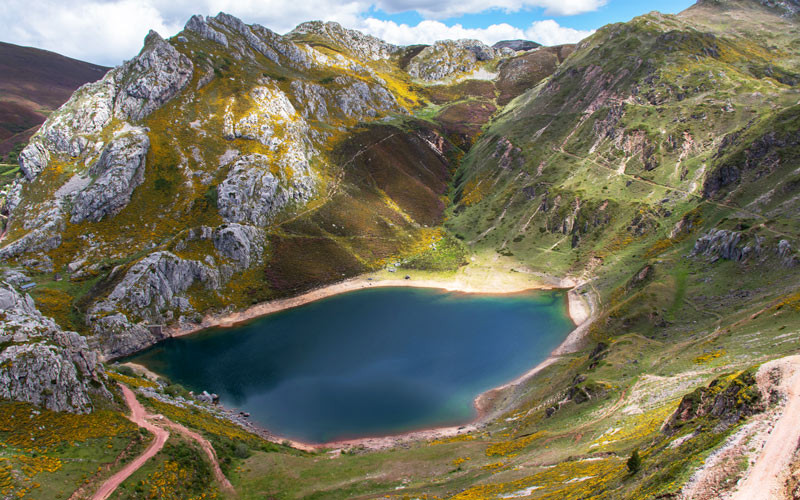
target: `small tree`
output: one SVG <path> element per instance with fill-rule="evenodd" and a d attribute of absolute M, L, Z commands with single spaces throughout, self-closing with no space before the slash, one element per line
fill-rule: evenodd
<path fill-rule="evenodd" d="M 638 449 L 635 449 L 627 461 L 627 467 L 630 473 L 633 474 L 637 473 L 641 468 L 641 460 Z"/>

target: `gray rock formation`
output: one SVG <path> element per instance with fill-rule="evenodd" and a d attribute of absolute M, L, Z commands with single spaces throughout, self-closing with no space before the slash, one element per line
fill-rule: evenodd
<path fill-rule="evenodd" d="M 199 36 L 213 41 L 225 47 L 226 51 L 238 59 L 247 57 L 252 58 L 251 50 L 262 55 L 276 64 L 285 64 L 291 67 L 306 68 L 310 67 L 310 61 L 306 53 L 290 40 L 258 24 L 248 25 L 234 16 L 221 12 L 217 16 L 204 18 L 198 15 L 192 17 L 186 25 L 184 30 L 195 33 Z"/>
<path fill-rule="evenodd" d="M 116 70 L 120 87 L 117 93 L 114 108 L 116 117 L 125 120 L 140 121 L 180 92 L 191 79 L 193 72 L 193 65 L 190 59 L 179 52 L 155 32 L 151 30 L 145 40 L 145 45 L 139 55 Z"/>
<path fill-rule="evenodd" d="M 786 267 L 793 267 L 797 265 L 800 260 L 797 255 L 792 249 L 791 245 L 786 239 L 780 240 L 776 250 L 778 256 L 781 260 L 782 264 Z"/>
<path fill-rule="evenodd" d="M 741 232 L 718 229 L 712 229 L 696 240 L 691 256 L 701 255 L 708 256 L 713 263 L 720 258 L 739 262 L 744 260 L 752 253 L 752 249 L 745 251 L 745 246 L 740 246 L 743 236 Z M 761 253 L 760 245 L 757 253 Z"/>
<path fill-rule="evenodd" d="M 491 60 L 497 57 L 498 53 L 492 48 L 477 40 L 466 40 L 450 40 L 438 41 L 432 45 L 425 48 L 412 58 L 407 68 L 408 73 L 414 77 L 429 81 L 437 81 L 461 73 L 468 73 L 476 70 L 478 62 Z"/>
<path fill-rule="evenodd" d="M 114 99 L 116 94 L 116 81 L 117 69 L 109 71 L 102 80 L 84 85 L 76 91 L 64 105 L 50 115 L 21 153 L 19 159 L 20 168 L 28 180 L 35 178 L 49 163 L 52 155 L 68 155 L 74 158 L 79 157 L 90 148 L 90 138 L 94 139 L 113 118 Z"/>
<path fill-rule="evenodd" d="M 214 18 L 210 19 L 211 22 L 218 22 L 243 38 L 249 46 L 275 63 L 279 63 L 279 58 L 278 53 L 255 34 L 248 25 L 239 19 L 226 13 L 220 13 Z"/>
<path fill-rule="evenodd" d="M 98 154 L 103 148 L 101 133 L 114 117 L 122 121 L 140 121 L 177 94 L 190 81 L 193 71 L 193 63 L 152 30 L 146 38 L 144 47 L 138 56 L 107 73 L 102 80 L 85 85 L 78 89 L 66 103 L 49 117 L 19 156 L 20 168 L 28 180 L 35 178 L 55 156 L 69 155 L 71 163 L 86 155 Z"/>
<path fill-rule="evenodd" d="M 214 290 L 220 287 L 220 275 L 211 256 L 206 258 L 206 262 L 182 259 L 174 254 L 166 251 L 159 251 L 148 255 L 132 266 L 106 299 L 95 304 L 90 310 L 88 319 L 94 331 L 98 332 L 104 324 L 100 319 L 122 310 L 152 323 L 161 323 L 165 318 L 164 313 L 174 309 L 183 312 L 193 311 L 192 307 L 182 294 L 195 283 L 202 283 L 207 289 Z"/>
<path fill-rule="evenodd" d="M 388 58 L 398 51 L 398 47 L 373 36 L 364 34 L 356 30 L 343 28 L 340 24 L 333 22 L 312 21 L 300 24 L 286 36 L 297 38 L 306 38 L 310 36 L 315 36 L 327 39 L 354 55 L 358 59 L 375 61 Z"/>
<path fill-rule="evenodd" d="M 20 294 L 10 287 L 0 286 L 0 387 L 0 398 L 27 402 L 56 411 L 68 411 L 78 413 L 86 413 L 92 410 L 91 392 L 110 396 L 96 375 L 102 373 L 102 366 L 98 361 L 96 353 L 90 350 L 84 338 L 74 332 L 63 331 L 52 319 L 43 316 L 36 308 L 30 296 Z M 89 382 L 93 379 L 97 388 L 92 389 Z"/>
<path fill-rule="evenodd" d="M 142 350 L 168 337 L 160 328 L 148 328 L 145 323 L 134 324 L 122 313 L 109 314 L 91 319 L 91 326 L 94 334 L 89 340 L 91 346 L 101 352 L 106 359 L 114 359 L 126 356 Z"/>
<path fill-rule="evenodd" d="M 718 229 L 712 229 L 698 238 L 690 255 L 695 256 L 708 256 L 711 262 L 723 259 L 739 262 L 744 262 L 752 258 L 762 262 L 772 255 L 776 255 L 784 267 L 794 267 L 800 260 L 787 240 L 783 239 L 778 242 L 776 246 L 766 245 L 764 237 L 757 236 L 747 237 L 742 232 Z"/>
<path fill-rule="evenodd" d="M 303 203 L 309 200 L 313 193 L 314 182 L 306 165 L 294 170 L 294 178 L 281 182 L 271 171 L 271 161 L 267 156 L 259 154 L 250 154 L 242 157 L 235 162 L 224 181 L 217 187 L 218 199 L 217 204 L 219 212 L 227 222 L 249 224 L 257 226 L 266 226 L 272 219 L 276 213 L 290 203 Z"/>
<path fill-rule="evenodd" d="M 521 51 L 526 51 L 541 47 L 541 44 L 532 41 L 526 40 L 516 39 L 518 40 L 506 40 L 500 41 L 492 45 L 492 49 L 498 50 L 506 48 L 510 49 L 516 52 Z"/>
<path fill-rule="evenodd" d="M 207 21 L 200 15 L 193 15 L 185 26 L 185 30 L 192 31 L 202 37 L 217 43 L 226 47 L 228 46 L 228 41 L 226 36 L 208 25 Z"/>
<path fill-rule="evenodd" d="M 22 225 L 28 232 L 20 238 L 9 243 L 0 249 L 0 260 L 4 260 L 30 252 L 45 252 L 58 247 L 62 240 L 61 233 L 65 227 L 65 219 L 64 214 L 57 201 L 49 200 L 40 207 L 35 217 L 27 217 Z"/>
<path fill-rule="evenodd" d="M 96 179 L 76 195 L 72 207 L 71 223 L 77 224 L 85 220 L 98 221 L 108 215 L 116 214 L 129 203 L 133 190 L 143 182 L 145 169 L 145 160 L 150 143 L 145 129 L 140 128 L 125 129 L 116 135 L 108 144 L 98 160 L 91 168 L 89 172 Z"/>
<path fill-rule="evenodd" d="M 216 249 L 222 256 L 237 263 L 237 270 L 248 268 L 254 262 L 260 258 L 265 241 L 263 230 L 250 226 L 238 224 L 229 224 L 218 227 L 213 233 L 213 242 Z"/>
<path fill-rule="evenodd" d="M 387 112 L 404 112 L 403 108 L 399 105 L 394 96 L 385 88 L 377 84 L 370 84 L 352 77 L 341 76 L 334 79 L 335 88 L 328 88 L 320 84 L 299 80 L 292 82 L 291 87 L 294 95 L 301 107 L 301 111 L 304 117 L 324 121 L 328 119 L 330 115 L 337 115 L 341 119 L 356 119 L 373 118 Z"/>

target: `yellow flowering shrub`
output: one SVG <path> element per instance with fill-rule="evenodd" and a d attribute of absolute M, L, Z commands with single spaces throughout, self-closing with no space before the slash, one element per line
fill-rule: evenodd
<path fill-rule="evenodd" d="M 142 378 L 132 377 L 120 374 L 112 371 L 108 371 L 107 374 L 112 379 L 131 387 L 139 388 L 144 387 L 149 388 L 153 388 L 158 387 L 156 383 Z"/>
<path fill-rule="evenodd" d="M 95 438 L 118 436 L 124 433 L 135 433 L 139 428 L 120 413 L 107 410 L 99 410 L 87 415 L 79 415 L 63 412 L 55 412 L 44 409 L 39 409 L 27 403 L 0 401 L 0 441 L 29 453 L 34 451 L 43 453 L 63 445 L 69 445 Z"/>
<path fill-rule="evenodd" d="M 476 436 L 472 434 L 462 434 L 456 436 L 445 438 L 441 438 L 434 440 L 429 443 L 430 446 L 437 445 L 453 443 L 458 442 L 471 441 L 476 439 Z"/>
<path fill-rule="evenodd" d="M 530 435 L 515 439 L 490 444 L 487 448 L 485 452 L 487 456 L 507 456 L 518 452 L 526 447 L 539 438 L 543 437 L 544 432 L 540 431 Z"/>

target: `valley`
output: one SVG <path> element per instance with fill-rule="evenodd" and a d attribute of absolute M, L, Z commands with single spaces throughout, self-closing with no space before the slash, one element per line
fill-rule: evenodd
<path fill-rule="evenodd" d="M 702 0 L 679 15 L 652 13 L 602 28 L 576 45 L 516 50 L 465 39 L 402 48 L 332 23 L 308 22 L 283 36 L 225 14 L 192 18 L 174 38 L 150 32 L 139 55 L 79 90 L 49 117 L 20 154 L 19 175 L 3 188 L 9 228 L 0 241 L 0 497 L 85 498 L 146 450 L 155 436 L 127 420 L 124 393 L 130 390 L 147 412 L 194 431 L 215 450 L 217 465 L 191 436 L 173 431 L 163 448 L 117 487 L 110 498 L 343 498 L 450 499 L 661 498 L 795 498 L 800 480 L 800 454 L 777 445 L 796 406 L 794 362 L 800 342 L 800 199 L 799 6 L 796 1 Z M 479 421 L 438 431 L 302 446 L 270 433 L 236 412 L 222 410 L 196 394 L 231 375 L 229 387 L 260 369 L 297 368 L 309 359 L 279 353 L 270 363 L 236 364 L 258 350 L 239 347 L 222 373 L 200 382 L 178 371 L 234 345 L 210 340 L 205 355 L 189 346 L 241 331 L 206 332 L 215 327 L 244 329 L 281 318 L 302 318 L 317 336 L 312 344 L 330 353 L 366 337 L 319 338 L 333 318 L 306 313 L 359 296 L 418 296 L 433 304 L 445 291 L 489 294 L 537 289 L 536 297 L 560 296 L 578 326 L 557 349 L 571 328 L 562 309 L 560 333 L 534 350 L 497 354 L 510 363 L 462 398 L 461 410 L 481 391 Z M 476 366 L 505 344 L 490 336 L 510 333 L 457 312 L 453 317 L 477 325 L 472 349 L 445 335 L 429 352 L 460 353 L 457 360 Z M 348 316 L 380 326 L 388 309 L 358 303 Z M 392 395 L 391 416 L 422 411 L 426 403 Z M 119 362 L 158 353 L 149 374 Z M 288 337 L 269 332 L 248 337 L 282 343 Z M 754 478 L 769 478 L 771 491 L 753 489 Z M 404 335 L 402 329 L 379 342 L 388 346 Z M 353 397 L 347 407 L 357 409 L 371 398 Z M 215 473 L 215 464 L 236 491 L 232 494 Z M 313 442 L 348 437 L 333 430 Z M 219 390 L 228 407 L 244 402 Z M 351 367 L 358 362 L 341 353 L 334 358 Z M 165 351 L 189 355 L 175 363 Z M 406 324 L 409 340 L 423 333 Z"/>

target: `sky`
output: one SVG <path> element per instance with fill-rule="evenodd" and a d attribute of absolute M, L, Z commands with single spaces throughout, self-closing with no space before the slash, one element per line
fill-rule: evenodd
<path fill-rule="evenodd" d="M 192 14 L 214 15 L 221 11 L 237 16 L 249 24 L 258 23 L 279 33 L 286 33 L 301 22 L 312 20 L 337 21 L 346 27 L 358 29 L 397 44 L 431 43 L 440 39 L 475 38 L 490 44 L 507 39 L 529 39 L 547 45 L 578 42 L 606 24 L 625 21 L 653 10 L 675 14 L 693 4 L 694 0 L 549 0 L 188 0 L 1 0 L 0 13 L 4 28 L 0 34 L 1 41 L 54 51 L 70 57 L 113 67 L 138 54 L 148 30 L 153 29 L 166 38 L 179 32 Z"/>

